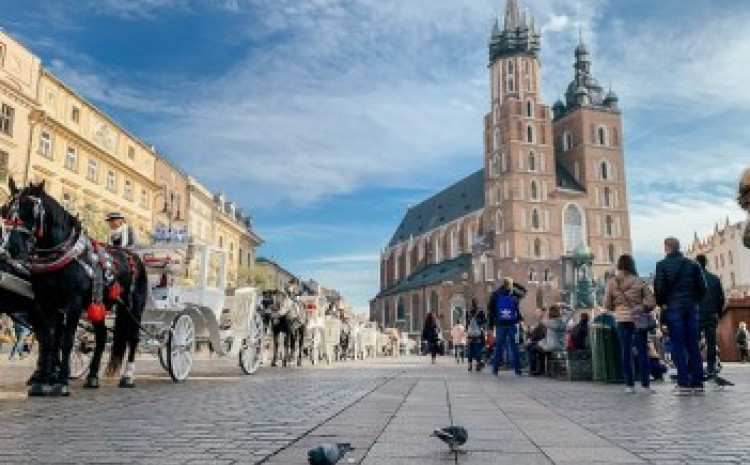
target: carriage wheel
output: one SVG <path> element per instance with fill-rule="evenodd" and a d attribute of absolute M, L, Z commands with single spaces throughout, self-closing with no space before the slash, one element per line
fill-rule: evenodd
<path fill-rule="evenodd" d="M 239 364 L 245 374 L 250 375 L 256 373 L 262 362 L 264 328 L 262 316 L 256 312 L 252 312 L 252 316 L 248 317 L 247 326 L 247 336 L 243 343 L 239 353 Z"/>
<path fill-rule="evenodd" d="M 74 345 L 70 355 L 70 360 L 69 379 L 78 379 L 86 375 L 88 372 L 94 348 L 92 347 L 88 338 L 89 335 L 86 329 L 80 328 L 76 332 Z"/>
<path fill-rule="evenodd" d="M 157 355 L 161 366 L 165 371 L 169 371 L 168 364 L 166 359 L 166 355 L 167 351 L 163 346 L 160 346 L 157 350 Z"/>
<path fill-rule="evenodd" d="M 170 376 L 174 382 L 179 382 L 183 381 L 188 377 L 193 361 L 193 353 L 195 349 L 195 329 L 193 320 L 188 314 L 181 314 L 174 318 L 171 330 L 166 344 L 167 358 L 167 368 Z"/>

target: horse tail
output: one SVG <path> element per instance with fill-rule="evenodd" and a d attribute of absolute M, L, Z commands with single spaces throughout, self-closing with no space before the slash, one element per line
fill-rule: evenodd
<path fill-rule="evenodd" d="M 128 342 L 133 341 L 137 343 L 141 321 L 146 302 L 148 287 L 148 282 L 145 268 L 139 257 L 133 255 L 136 273 L 135 280 L 132 286 L 132 293 L 129 288 L 125 293 L 125 299 L 117 306 L 110 358 L 106 374 L 113 375 L 119 372 L 128 346 Z"/>

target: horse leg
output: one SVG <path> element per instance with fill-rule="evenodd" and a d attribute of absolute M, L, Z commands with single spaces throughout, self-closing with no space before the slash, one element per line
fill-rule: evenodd
<path fill-rule="evenodd" d="M 94 389 L 99 388 L 99 383 L 98 374 L 100 367 L 101 359 L 106 346 L 107 332 L 105 322 L 101 321 L 102 322 L 92 323 L 94 334 L 94 348 L 86 380 L 83 387 L 87 389 Z"/>
<path fill-rule="evenodd" d="M 54 382 L 53 389 L 53 394 L 61 396 L 69 396 L 70 357 L 75 339 L 75 335 L 83 306 L 83 303 L 80 298 L 73 298 L 65 310 L 65 317 L 60 319 L 59 330 L 59 335 L 60 357 L 57 378 Z"/>
<path fill-rule="evenodd" d="M 278 339 L 279 333 L 277 325 L 272 325 L 272 350 L 273 352 L 271 364 L 272 368 L 277 366 L 278 345 Z"/>
<path fill-rule="evenodd" d="M 134 380 L 135 376 L 135 356 L 136 356 L 139 339 L 137 331 L 135 334 L 131 335 L 128 341 L 128 354 L 125 371 L 120 380 L 118 386 L 122 388 L 134 388 L 135 384 Z"/>
<path fill-rule="evenodd" d="M 297 336 L 297 347 L 298 353 L 297 362 L 297 366 L 300 367 L 302 366 L 302 354 L 303 350 L 304 340 L 305 327 L 301 326 L 298 331 Z"/>
<path fill-rule="evenodd" d="M 46 318 L 39 307 L 35 305 L 35 309 L 29 313 L 30 324 L 34 329 L 38 344 L 37 364 L 36 370 L 29 380 L 29 384 L 28 394 L 30 397 L 50 395 L 52 391 L 49 382 L 51 377 L 52 365 L 52 325 L 48 318 Z"/>

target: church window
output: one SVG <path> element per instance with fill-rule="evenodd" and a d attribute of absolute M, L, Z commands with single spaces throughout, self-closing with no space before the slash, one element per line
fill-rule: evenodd
<path fill-rule="evenodd" d="M 533 112 L 534 108 L 533 101 L 531 100 L 527 100 L 526 105 L 526 116 L 530 118 L 533 117 Z"/>
<path fill-rule="evenodd" d="M 534 241 L 534 257 L 539 258 L 543 257 L 542 256 L 542 247 L 541 240 L 537 237 Z"/>
<path fill-rule="evenodd" d="M 514 65 L 512 61 L 508 61 L 507 82 L 507 92 L 511 93 L 516 91 L 515 90 L 515 74 Z"/>
<path fill-rule="evenodd" d="M 551 280 L 551 272 L 550 268 L 545 268 L 544 270 L 543 281 L 546 282 L 550 282 Z"/>
<path fill-rule="evenodd" d="M 564 244 L 565 253 L 572 253 L 580 246 L 584 244 L 583 216 L 580 207 L 575 204 L 569 204 L 565 209 L 563 214 Z"/>
<path fill-rule="evenodd" d="M 730 272 L 730 286 L 732 287 L 736 287 L 736 281 L 735 274 L 734 272 Z"/>
<path fill-rule="evenodd" d="M 534 133 L 532 124 L 527 126 L 526 135 L 526 142 L 531 143 L 534 141 Z"/>
<path fill-rule="evenodd" d="M 508 198 L 509 200 L 509 185 L 507 181 L 504 181 L 503 184 L 503 198 L 507 200 Z"/>
<path fill-rule="evenodd" d="M 508 167 L 508 156 L 506 153 L 502 153 L 501 156 L 501 169 L 503 172 L 507 171 Z"/>
<path fill-rule="evenodd" d="M 538 210 L 535 207 L 532 212 L 532 228 L 537 231 L 540 227 L 540 219 Z"/>
<path fill-rule="evenodd" d="M 535 272 L 534 268 L 529 268 L 527 275 L 527 281 L 530 282 L 534 282 L 535 280 Z"/>
<path fill-rule="evenodd" d="M 531 200 L 538 200 L 538 190 L 536 181 L 532 180 L 530 186 L 530 196 Z"/>
<path fill-rule="evenodd" d="M 614 224 L 612 217 L 608 214 L 605 219 L 605 235 L 611 238 L 614 234 L 614 228 L 613 224 Z"/>
<path fill-rule="evenodd" d="M 396 310 L 396 321 L 400 322 L 405 320 L 405 308 L 403 296 L 399 296 L 398 298 Z"/>
<path fill-rule="evenodd" d="M 545 181 L 543 181 L 542 185 L 541 200 L 546 201 L 548 197 L 547 194 L 548 191 L 547 186 L 547 182 Z"/>
<path fill-rule="evenodd" d="M 611 192 L 609 187 L 605 187 L 604 190 L 604 206 L 606 207 L 610 207 L 612 206 L 611 197 Z"/>
<path fill-rule="evenodd" d="M 608 247 L 608 262 L 610 263 L 614 263 L 615 261 L 615 248 L 613 244 L 609 244 Z"/>
<path fill-rule="evenodd" d="M 504 217 L 503 212 L 499 210 L 497 213 L 497 218 L 496 227 L 497 231 L 501 233 L 504 232 Z"/>
<path fill-rule="evenodd" d="M 600 162 L 600 178 L 603 180 L 608 180 L 610 176 L 609 164 L 605 161 L 601 161 L 603 162 Z"/>
<path fill-rule="evenodd" d="M 571 149 L 573 146 L 573 137 L 571 132 L 567 131 L 565 131 L 563 135 L 563 151 L 567 151 Z"/>
<path fill-rule="evenodd" d="M 534 152 L 533 151 L 529 153 L 529 171 L 535 171 L 537 170 L 537 166 L 536 159 Z"/>
<path fill-rule="evenodd" d="M 733 256 L 731 250 L 728 254 L 728 257 L 729 265 L 733 265 Z"/>
<path fill-rule="evenodd" d="M 599 126 L 597 130 L 597 143 L 600 145 L 604 146 L 608 145 L 607 140 L 608 139 L 607 134 L 607 130 L 603 126 Z"/>
<path fill-rule="evenodd" d="M 413 294 L 411 299 L 410 324 L 410 332 L 417 331 L 420 326 L 422 319 L 420 313 L 420 302 L 418 294 Z"/>

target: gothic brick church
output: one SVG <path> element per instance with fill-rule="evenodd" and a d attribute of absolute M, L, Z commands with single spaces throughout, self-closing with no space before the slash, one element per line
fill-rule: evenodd
<path fill-rule="evenodd" d="M 522 304 L 526 314 L 538 306 L 569 300 L 563 283 L 565 258 L 584 251 L 594 255 L 589 274 L 598 280 L 613 271 L 618 255 L 631 252 L 631 244 L 620 111 L 616 94 L 605 90 L 592 74 L 592 57 L 582 39 L 574 51 L 574 74 L 562 101 L 555 102 L 551 108 L 542 100 L 540 55 L 541 35 L 534 17 L 521 12 L 517 0 L 507 0 L 504 18 L 496 20 L 489 41 L 490 106 L 484 120 L 484 167 L 408 210 L 380 257 L 380 292 L 371 302 L 371 319 L 386 327 L 395 327 L 416 335 L 428 310 L 440 315 L 441 327 L 446 330 L 472 297 L 482 306 L 505 275 L 526 286 L 528 293 Z"/>

